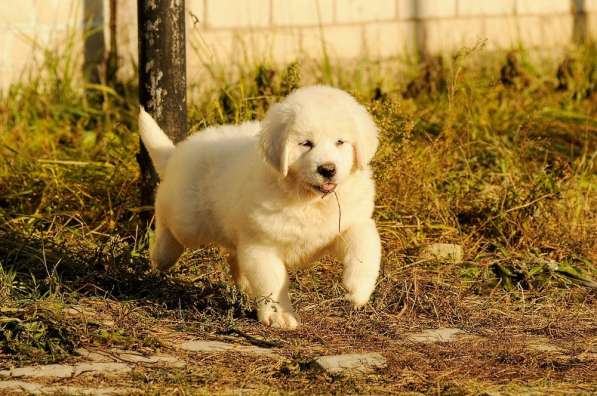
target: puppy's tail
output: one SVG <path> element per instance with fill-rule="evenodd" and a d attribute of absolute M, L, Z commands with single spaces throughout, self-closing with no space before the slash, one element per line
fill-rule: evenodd
<path fill-rule="evenodd" d="M 152 117 L 140 105 L 139 120 L 139 128 L 141 139 L 148 152 L 154 166 L 160 178 L 164 175 L 168 160 L 175 147 L 173 143 L 163 131 Z"/>

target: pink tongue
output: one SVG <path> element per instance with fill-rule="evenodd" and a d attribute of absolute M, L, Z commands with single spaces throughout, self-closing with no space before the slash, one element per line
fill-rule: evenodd
<path fill-rule="evenodd" d="M 333 183 L 325 183 L 321 185 L 321 189 L 326 192 L 331 192 L 335 189 L 336 185 Z"/>

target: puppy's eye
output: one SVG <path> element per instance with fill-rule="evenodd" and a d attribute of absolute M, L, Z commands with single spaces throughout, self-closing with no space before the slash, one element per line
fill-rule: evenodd
<path fill-rule="evenodd" d="M 313 141 L 307 140 L 300 143 L 298 144 L 301 146 L 305 147 L 310 148 L 310 149 L 314 147 Z"/>
<path fill-rule="evenodd" d="M 346 143 L 345 142 L 345 141 L 341 139 L 339 139 L 338 141 L 337 139 L 336 146 L 341 146 Z"/>

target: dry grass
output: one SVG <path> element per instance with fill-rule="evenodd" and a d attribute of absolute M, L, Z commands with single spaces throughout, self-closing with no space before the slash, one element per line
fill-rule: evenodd
<path fill-rule="evenodd" d="M 175 339 L 195 337 L 278 347 L 285 360 L 223 354 L 185 355 L 191 363 L 184 369 L 137 369 L 132 376 L 118 382 L 151 393 L 210 393 L 246 389 L 256 393 L 329 393 L 518 394 L 522 392 L 585 394 L 597 391 L 597 304 L 593 279 L 597 272 L 597 197 L 596 190 L 597 108 L 595 49 L 589 46 L 570 54 L 572 72 L 557 79 L 557 62 L 531 63 L 524 53 L 505 54 L 463 53 L 439 65 L 434 59 L 419 69 L 396 63 L 361 62 L 353 68 L 294 64 L 279 69 L 265 65 L 241 71 L 232 79 L 222 71 L 192 105 L 189 113 L 194 130 L 210 124 L 260 117 L 270 103 L 299 84 L 321 80 L 348 89 L 369 106 L 381 128 L 382 143 L 374 162 L 378 191 L 376 218 L 384 245 L 383 272 L 371 304 L 356 312 L 344 301 L 338 264 L 325 260 L 304 274 L 292 275 L 292 298 L 304 324 L 295 332 L 282 332 L 257 325 L 251 303 L 233 287 L 223 258 L 214 247 L 188 253 L 174 271 L 162 277 L 148 274 L 147 233 L 137 227 L 140 212 L 150 209 L 138 207 L 134 85 L 128 84 L 85 93 L 59 57 L 48 57 L 46 68 L 61 80 L 46 77 L 13 87 L 0 101 L 0 297 L 0 367 L 77 360 L 76 347 L 101 348 L 116 346 L 145 351 L 170 350 Z M 378 350 L 388 358 L 388 367 L 368 376 L 323 374 L 309 363 L 315 355 Z M 427 345 L 410 342 L 405 335 L 421 328 L 458 327 L 475 336 L 457 342 Z M 456 242 L 465 248 L 465 262 L 453 263 L 420 259 L 419 249 L 433 242 Z M 526 341 L 537 336 L 546 337 L 562 354 L 533 350 Z M 63 307 L 84 306 L 89 314 L 74 318 L 65 316 Z"/>

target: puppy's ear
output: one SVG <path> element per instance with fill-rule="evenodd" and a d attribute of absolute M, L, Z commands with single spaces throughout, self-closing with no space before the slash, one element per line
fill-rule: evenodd
<path fill-rule="evenodd" d="M 378 129 L 372 117 L 362 105 L 358 104 L 358 110 L 354 112 L 356 125 L 355 151 L 356 163 L 358 169 L 365 169 L 374 156 L 378 146 Z"/>
<path fill-rule="evenodd" d="M 286 178 L 288 171 L 288 129 L 293 118 L 291 109 L 290 109 L 282 103 L 272 105 L 268 111 L 262 123 L 262 129 L 260 135 L 260 147 L 265 160 Z"/>

